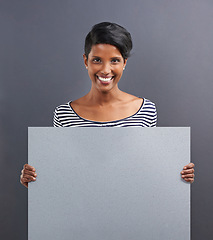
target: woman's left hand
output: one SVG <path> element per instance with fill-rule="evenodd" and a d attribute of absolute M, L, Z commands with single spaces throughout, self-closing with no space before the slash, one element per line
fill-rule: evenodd
<path fill-rule="evenodd" d="M 194 165 L 195 167 L 194 163 L 189 163 L 188 165 L 184 166 L 182 171 L 181 172 L 182 178 L 186 181 L 192 183 L 194 182 L 194 176 L 195 178 L 194 169 Z"/>

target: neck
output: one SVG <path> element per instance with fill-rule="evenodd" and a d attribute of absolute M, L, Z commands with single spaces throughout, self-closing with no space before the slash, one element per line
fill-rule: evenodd
<path fill-rule="evenodd" d="M 122 98 L 123 92 L 117 87 L 118 88 L 114 88 L 109 91 L 103 92 L 96 89 L 91 88 L 90 92 L 86 95 L 87 100 L 92 104 L 90 105 L 96 105 L 103 106 L 110 105 L 118 101 L 122 100 Z"/>

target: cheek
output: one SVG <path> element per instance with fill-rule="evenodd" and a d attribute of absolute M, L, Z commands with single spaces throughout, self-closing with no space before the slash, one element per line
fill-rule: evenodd
<path fill-rule="evenodd" d="M 88 69 L 89 69 L 89 73 L 92 74 L 96 74 L 100 69 L 100 67 L 96 66 L 89 66 Z"/>
<path fill-rule="evenodd" d="M 98 70 L 93 68 L 94 69 L 90 69 L 88 72 L 89 77 L 92 79 L 96 78 L 96 77 Z"/>
<path fill-rule="evenodd" d="M 123 67 L 120 66 L 115 69 L 116 74 L 121 75 L 122 75 L 123 71 Z"/>

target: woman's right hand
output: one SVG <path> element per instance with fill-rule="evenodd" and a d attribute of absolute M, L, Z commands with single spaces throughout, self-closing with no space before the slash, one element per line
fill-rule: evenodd
<path fill-rule="evenodd" d="M 28 182 L 35 181 L 36 179 L 37 174 L 36 174 L 35 170 L 36 171 L 34 167 L 30 166 L 29 164 L 25 164 L 22 171 L 21 172 L 20 180 L 21 184 L 28 188 Z"/>

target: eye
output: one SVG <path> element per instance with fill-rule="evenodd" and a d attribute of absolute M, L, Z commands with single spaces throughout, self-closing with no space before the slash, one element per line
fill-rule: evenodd
<path fill-rule="evenodd" d="M 99 58 L 94 58 L 93 61 L 95 63 L 100 63 L 101 61 L 101 59 Z"/>
<path fill-rule="evenodd" d="M 114 59 L 112 59 L 111 62 L 114 63 L 119 63 L 120 61 L 120 59 L 116 58 Z"/>

